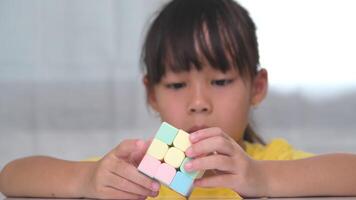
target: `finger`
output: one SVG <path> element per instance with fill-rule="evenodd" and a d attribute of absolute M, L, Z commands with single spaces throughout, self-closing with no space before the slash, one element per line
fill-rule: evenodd
<path fill-rule="evenodd" d="M 213 136 L 215 137 L 210 137 L 200 141 L 196 143 L 189 147 L 186 151 L 186 155 L 189 157 L 196 157 L 201 155 L 214 153 L 216 152 L 221 154 L 228 155 L 232 156 L 234 154 L 234 150 L 233 143 L 229 140 L 222 136 Z"/>
<path fill-rule="evenodd" d="M 130 163 L 136 167 L 138 167 L 138 166 L 140 162 L 143 158 L 145 154 L 144 150 L 143 152 L 141 151 L 135 151 L 137 152 L 133 152 L 130 156 L 129 159 L 129 163 Z"/>
<path fill-rule="evenodd" d="M 190 141 L 193 143 L 195 143 L 207 138 L 217 136 L 222 136 L 227 138 L 231 138 L 228 136 L 227 136 L 221 128 L 216 127 L 212 127 L 210 128 L 202 129 L 198 131 L 194 132 L 190 134 Z"/>
<path fill-rule="evenodd" d="M 231 157 L 230 157 L 223 155 L 216 154 L 212 155 L 195 159 L 192 160 L 187 163 L 186 162 L 185 169 L 188 171 L 193 171 L 210 170 L 214 169 L 227 172 L 233 172 L 236 168 L 236 166 L 234 166 L 234 162 Z"/>
<path fill-rule="evenodd" d="M 199 179 L 194 182 L 194 185 L 198 187 L 206 187 L 210 188 L 215 187 L 222 187 L 229 188 L 233 189 L 234 181 L 236 181 L 232 175 L 230 174 L 221 174 L 223 175 L 219 175 L 203 178 Z"/>
<path fill-rule="evenodd" d="M 141 173 L 137 170 L 137 168 L 130 164 L 122 160 L 117 161 L 119 162 L 115 162 L 115 163 L 111 170 L 112 172 L 117 174 L 122 177 L 124 177 L 132 182 L 142 186 L 143 187 L 150 190 L 154 191 L 158 191 L 160 186 L 156 181 L 154 181 Z"/>
<path fill-rule="evenodd" d="M 153 142 L 154 137 L 150 137 L 147 141 L 145 141 L 148 145 L 151 144 L 152 140 Z"/>
<path fill-rule="evenodd" d="M 99 198 L 104 199 L 144 199 L 148 196 L 143 196 L 135 194 L 134 194 L 120 190 L 119 189 L 108 186 L 105 186 L 103 190 L 99 196 Z"/>
<path fill-rule="evenodd" d="M 107 180 L 107 186 L 109 186 L 116 189 L 134 194 L 136 194 L 142 196 L 150 196 L 152 193 L 152 191 L 148 189 L 134 183 L 115 173 L 111 173 Z"/>
<path fill-rule="evenodd" d="M 119 158 L 126 158 L 134 151 L 138 148 L 140 148 L 140 147 L 142 140 L 134 139 L 130 140 L 125 140 L 120 143 L 114 150 L 115 155 Z"/>
<path fill-rule="evenodd" d="M 149 143 L 143 141 L 139 141 L 141 142 L 138 142 L 138 149 L 130 154 L 129 161 L 131 163 L 136 167 L 137 167 L 144 156 L 149 146 Z"/>

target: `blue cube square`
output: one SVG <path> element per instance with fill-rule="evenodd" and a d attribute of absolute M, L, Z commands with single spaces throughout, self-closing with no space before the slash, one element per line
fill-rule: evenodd
<path fill-rule="evenodd" d="M 173 180 L 170 185 L 171 188 L 181 194 L 185 196 L 188 196 L 190 193 L 192 189 L 192 187 L 194 180 L 190 178 L 190 177 L 179 171 L 178 171 L 175 176 Z"/>

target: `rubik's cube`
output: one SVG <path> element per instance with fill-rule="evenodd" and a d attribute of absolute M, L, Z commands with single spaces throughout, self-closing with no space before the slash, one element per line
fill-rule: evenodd
<path fill-rule="evenodd" d="M 191 145 L 189 138 L 189 134 L 172 126 L 164 121 L 160 127 L 146 153 L 138 167 L 138 170 L 148 176 L 157 180 L 177 192 L 185 196 L 189 196 L 190 192 L 191 192 L 194 180 L 201 177 L 204 173 L 199 171 L 193 172 L 188 172 L 184 170 L 184 166 L 191 158 L 185 157 L 185 152 Z"/>

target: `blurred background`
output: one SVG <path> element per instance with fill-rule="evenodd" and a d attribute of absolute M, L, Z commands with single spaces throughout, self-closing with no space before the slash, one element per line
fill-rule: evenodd
<path fill-rule="evenodd" d="M 113 148 L 124 138 L 132 137 L 149 138 L 159 126 L 159 119 L 146 106 L 144 89 L 142 84 L 139 59 L 143 36 L 153 15 L 167 0 L 76 0 L 0 0 L 0 169 L 12 159 L 37 154 L 54 156 L 65 159 L 78 160 L 93 156 L 101 156 Z M 249 10 L 257 26 L 262 67 L 268 68 L 270 81 L 269 94 L 265 102 L 253 111 L 253 119 L 256 130 L 266 140 L 277 137 L 286 138 L 295 148 L 315 153 L 324 153 L 338 151 L 356 152 L 356 25 L 355 0 L 289 0 L 242 0 L 238 1 Z"/>

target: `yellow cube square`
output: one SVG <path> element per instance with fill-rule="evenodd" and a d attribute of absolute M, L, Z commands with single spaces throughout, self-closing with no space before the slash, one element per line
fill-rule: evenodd
<path fill-rule="evenodd" d="M 165 157 L 164 158 L 164 162 L 165 162 L 170 165 L 174 167 L 175 168 L 179 168 L 185 157 L 185 156 L 184 152 L 174 147 L 170 147 L 167 152 Z"/>
<path fill-rule="evenodd" d="M 191 145 L 191 143 L 189 139 L 189 134 L 182 130 L 179 130 L 176 136 L 176 137 L 173 142 L 174 146 L 181 150 L 181 151 L 185 152 Z"/>
<path fill-rule="evenodd" d="M 153 139 L 152 142 L 147 151 L 147 154 L 152 155 L 150 156 L 154 157 L 159 160 L 163 160 L 164 157 L 168 150 L 168 145 L 161 141 L 157 139 Z"/>

